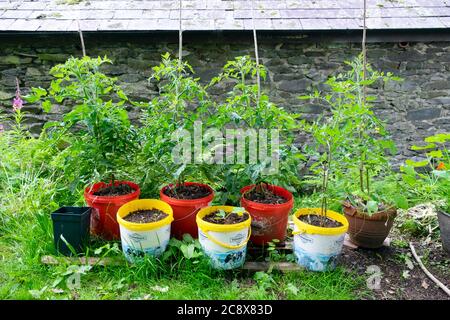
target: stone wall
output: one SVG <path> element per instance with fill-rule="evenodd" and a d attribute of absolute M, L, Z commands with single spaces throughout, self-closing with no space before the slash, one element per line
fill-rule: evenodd
<path fill-rule="evenodd" d="M 450 131 L 450 42 L 382 43 L 378 42 L 368 44 L 369 62 L 378 70 L 389 71 L 404 78 L 403 82 L 387 84 L 377 89 L 376 111 L 386 122 L 399 150 L 398 159 L 416 155 L 407 149 L 410 145 L 435 132 Z M 302 113 L 306 119 L 315 119 L 324 108 L 296 98 L 314 87 L 324 88 L 320 85 L 330 75 L 343 69 L 343 61 L 350 59 L 360 53 L 360 44 L 356 42 L 342 42 L 305 40 L 301 37 L 262 37 L 260 41 L 260 58 L 269 70 L 269 75 L 264 85 L 274 102 L 293 111 Z M 70 55 L 81 56 L 77 35 L 48 35 L 32 36 L 28 35 L 0 37 L 0 111 L 11 112 L 11 98 L 15 92 L 15 77 L 19 78 L 24 94 L 33 86 L 46 87 L 51 79 L 47 73 L 52 66 L 67 59 Z M 106 69 L 107 73 L 118 78 L 131 99 L 146 100 L 157 94 L 158 89 L 147 81 L 151 73 L 150 66 L 158 64 L 162 53 L 177 52 L 176 38 L 163 35 L 86 35 L 87 54 L 93 56 L 106 55 L 115 63 Z M 198 76 L 205 81 L 218 74 L 225 62 L 239 55 L 253 54 L 252 38 L 192 36 L 186 40 L 183 55 L 193 66 Z M 26 121 L 33 133 L 38 134 L 44 122 L 49 119 L 56 119 L 70 107 L 60 106 L 54 109 L 52 114 L 44 114 L 38 106 L 27 105 L 25 109 L 28 113 Z M 219 95 L 227 91 L 219 89 L 212 93 Z"/>

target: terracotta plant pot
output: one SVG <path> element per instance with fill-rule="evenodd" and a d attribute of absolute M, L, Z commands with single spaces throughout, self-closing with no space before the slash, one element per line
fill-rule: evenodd
<path fill-rule="evenodd" d="M 96 191 L 111 184 L 101 182 L 95 184 L 91 187 L 86 187 L 84 194 L 85 199 L 88 206 L 94 208 L 91 215 L 91 233 L 101 237 L 106 240 L 116 240 L 120 239 L 119 225 L 116 218 L 117 212 L 121 206 L 131 201 L 139 198 L 140 193 L 140 189 L 138 185 L 134 183 L 126 181 L 115 181 L 115 185 L 126 184 L 136 191 L 129 194 L 118 196 L 99 196 L 93 195 Z"/>
<path fill-rule="evenodd" d="M 450 214 L 440 211 L 438 213 L 438 217 L 440 229 L 441 237 L 443 248 L 450 256 Z"/>
<path fill-rule="evenodd" d="M 382 246 L 384 241 L 387 237 L 392 227 L 397 212 L 396 208 L 391 207 L 383 211 L 378 212 L 370 216 L 360 211 L 349 203 L 344 203 L 343 210 L 346 217 L 349 223 L 348 235 L 353 243 L 361 247 L 374 249 Z"/>
<path fill-rule="evenodd" d="M 281 187 L 273 185 L 268 185 L 268 188 L 276 195 L 284 197 L 287 201 L 287 202 L 279 204 L 270 204 L 260 203 L 249 200 L 242 196 L 240 202 L 242 207 L 244 207 L 250 214 L 252 218 L 252 235 L 250 239 L 253 244 L 258 245 L 264 245 L 273 240 L 276 239 L 280 241 L 284 241 L 287 234 L 287 227 L 289 214 L 294 204 L 293 195 L 287 190 Z M 239 191 L 243 194 L 253 188 L 254 185 L 244 187 Z"/>
<path fill-rule="evenodd" d="M 214 197 L 214 192 L 212 188 L 205 184 L 190 182 L 185 182 L 184 185 L 193 185 L 204 186 L 212 192 L 208 196 L 196 199 L 179 199 L 173 198 L 165 194 L 165 190 L 173 185 L 163 187 L 160 191 L 160 199 L 168 204 L 172 207 L 174 220 L 172 223 L 171 231 L 171 235 L 181 240 L 184 234 L 189 234 L 194 238 L 198 238 L 198 230 L 196 222 L 196 216 L 200 209 L 210 205 Z"/>

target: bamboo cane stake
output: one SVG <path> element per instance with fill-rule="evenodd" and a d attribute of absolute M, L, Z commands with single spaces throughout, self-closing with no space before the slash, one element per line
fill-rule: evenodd
<path fill-rule="evenodd" d="M 420 258 L 417 254 L 413 245 L 411 241 L 409 244 L 412 253 L 415 259 L 423 271 L 428 277 L 430 279 L 437 285 L 449 296 L 450 296 L 450 289 L 447 287 L 429 272 L 422 262 Z"/>

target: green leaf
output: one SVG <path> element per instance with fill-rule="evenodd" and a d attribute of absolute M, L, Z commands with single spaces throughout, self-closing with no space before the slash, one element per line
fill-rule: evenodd
<path fill-rule="evenodd" d="M 50 122 L 46 122 L 43 127 L 45 129 L 53 127 L 56 127 L 61 125 L 61 123 L 56 121 L 48 121 Z"/>
<path fill-rule="evenodd" d="M 434 151 L 429 152 L 426 154 L 430 157 L 435 158 L 442 158 L 443 156 L 443 154 L 441 150 L 436 150 Z"/>
<path fill-rule="evenodd" d="M 411 148 L 411 150 L 415 150 L 416 151 L 429 149 L 437 147 L 435 146 L 437 145 L 430 143 L 432 144 L 428 144 L 425 146 L 421 146 L 413 145 Z"/>
<path fill-rule="evenodd" d="M 51 111 L 52 105 L 52 104 L 49 100 L 45 100 L 42 104 L 42 107 L 45 113 L 46 111 L 47 113 Z"/>
<path fill-rule="evenodd" d="M 367 206 L 366 204 L 367 212 L 370 214 L 372 214 L 378 211 L 378 203 L 376 201 L 370 200 L 368 201 L 367 202 Z"/>
<path fill-rule="evenodd" d="M 414 167 L 423 167 L 429 164 L 429 160 L 417 161 L 418 162 L 408 159 L 404 162 L 409 166 Z"/>
<path fill-rule="evenodd" d="M 128 98 L 122 90 L 118 90 L 117 93 L 118 97 L 124 100 L 128 100 Z"/>
<path fill-rule="evenodd" d="M 450 133 L 441 133 L 425 138 L 425 142 L 434 143 L 444 143 L 448 141 L 450 141 Z"/>

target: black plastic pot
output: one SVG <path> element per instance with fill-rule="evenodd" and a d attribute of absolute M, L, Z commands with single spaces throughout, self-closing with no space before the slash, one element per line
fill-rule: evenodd
<path fill-rule="evenodd" d="M 84 253 L 89 240 L 91 207 L 61 207 L 61 208 L 52 213 L 51 215 L 53 223 L 54 235 L 54 242 L 56 250 L 62 254 L 68 256 L 73 255 L 72 251 L 66 244 L 62 237 L 67 241 L 76 253 Z"/>
<path fill-rule="evenodd" d="M 443 248 L 450 256 L 450 214 L 441 211 L 439 212 L 438 213 L 438 217 L 440 229 L 442 244 L 443 244 Z"/>

